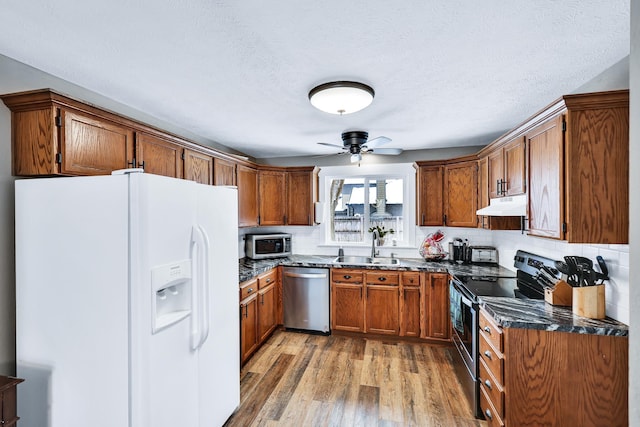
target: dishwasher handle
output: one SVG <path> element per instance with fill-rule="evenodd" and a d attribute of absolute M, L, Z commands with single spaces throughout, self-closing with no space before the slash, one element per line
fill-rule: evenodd
<path fill-rule="evenodd" d="M 323 278 L 327 278 L 327 274 L 325 273 L 299 273 L 285 272 L 285 276 L 289 277 L 298 278 L 305 278 L 314 279 Z"/>

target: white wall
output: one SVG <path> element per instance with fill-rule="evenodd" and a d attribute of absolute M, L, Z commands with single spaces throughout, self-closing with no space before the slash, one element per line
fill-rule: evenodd
<path fill-rule="evenodd" d="M 630 171 L 630 226 L 630 277 L 636 278 L 640 277 L 640 224 L 638 220 L 640 216 L 640 193 L 637 188 L 640 181 L 640 0 L 631 0 L 631 43 L 630 66 Z M 640 289 L 640 285 L 635 278 L 633 283 L 630 287 L 630 346 L 629 350 L 630 370 L 629 374 L 630 392 L 629 396 L 630 422 L 630 427 L 640 427 Z"/>

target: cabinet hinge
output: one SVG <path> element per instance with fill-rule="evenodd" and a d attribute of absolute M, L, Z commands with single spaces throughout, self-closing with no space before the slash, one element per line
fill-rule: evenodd
<path fill-rule="evenodd" d="M 563 222 L 562 225 L 562 232 L 565 233 L 567 232 L 567 226 L 566 222 Z"/>
<path fill-rule="evenodd" d="M 55 157 L 55 161 L 57 164 L 61 164 L 62 162 L 62 154 L 60 153 L 56 153 Z"/>
<path fill-rule="evenodd" d="M 566 132 L 567 128 L 566 120 L 565 122 L 563 119 L 562 124 L 562 131 L 565 132 Z"/>
<path fill-rule="evenodd" d="M 443 216 L 443 224 L 446 225 L 446 218 L 447 218 L 446 214 L 444 215 Z"/>
<path fill-rule="evenodd" d="M 185 160 L 185 156 L 186 158 L 184 150 L 181 155 L 181 159 L 184 160 Z"/>
<path fill-rule="evenodd" d="M 259 215 L 257 218 L 257 224 L 260 225 L 260 221 L 261 217 Z"/>
<path fill-rule="evenodd" d="M 62 119 L 60 115 L 57 115 L 55 118 L 55 126 L 58 127 L 62 127 Z"/>

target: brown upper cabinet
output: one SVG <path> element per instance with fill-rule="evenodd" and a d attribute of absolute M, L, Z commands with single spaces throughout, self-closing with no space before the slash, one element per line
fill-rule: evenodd
<path fill-rule="evenodd" d="M 571 243 L 628 244 L 629 201 L 629 90 L 607 92 L 564 96 L 531 119 L 534 125 L 525 135 L 528 147 L 529 181 L 528 203 L 529 207 L 529 234 L 566 240 Z"/>
<path fill-rule="evenodd" d="M 428 226 L 477 227 L 477 221 L 476 213 L 477 207 L 477 164 L 475 155 L 448 161 L 428 161 L 416 163 L 417 173 L 416 179 L 417 211 L 416 219 L 419 226 Z"/>
<path fill-rule="evenodd" d="M 236 177 L 236 163 L 232 161 L 218 158 L 214 158 L 214 185 L 234 186 L 237 184 Z"/>
<path fill-rule="evenodd" d="M 287 168 L 287 225 L 313 225 L 315 220 L 315 215 L 314 204 L 318 199 L 318 168 L 310 167 L 301 167 L 297 168 Z"/>
<path fill-rule="evenodd" d="M 446 165 L 444 169 L 444 208 L 445 214 L 444 221 L 444 225 L 455 227 L 476 227 L 477 223 L 477 218 L 476 214 L 477 206 L 477 164 L 474 160 L 465 162 Z"/>
<path fill-rule="evenodd" d="M 135 156 L 134 163 L 137 163 L 137 167 L 143 168 L 148 173 L 176 178 L 183 178 L 183 160 L 182 155 L 184 148 L 177 144 L 159 137 L 141 132 L 136 133 Z"/>
<path fill-rule="evenodd" d="M 444 219 L 443 193 L 444 189 L 443 181 L 444 177 L 444 165 L 421 165 L 417 163 L 416 188 L 417 202 L 416 200 L 417 212 L 416 218 L 418 226 L 436 226 L 443 225 Z"/>
<path fill-rule="evenodd" d="M 258 202 L 258 170 L 250 167 L 238 164 L 236 171 L 236 176 L 238 191 L 238 213 L 239 217 L 238 222 L 239 227 L 251 227 L 259 225 Z"/>
<path fill-rule="evenodd" d="M 132 129 L 107 118 L 97 115 L 90 109 L 85 109 L 81 103 L 69 102 L 66 98 L 47 90 L 5 95 L 1 97 L 12 113 L 12 163 L 13 175 L 20 176 L 59 175 L 93 175 L 110 174 L 113 170 L 126 168 L 132 165 L 134 154 L 134 133 Z"/>
<path fill-rule="evenodd" d="M 489 199 L 523 194 L 526 192 L 525 155 L 525 149 L 524 138 L 520 136 L 507 143 L 503 146 L 492 151 L 487 156 L 488 168 Z"/>
<path fill-rule="evenodd" d="M 283 170 L 260 170 L 258 175 L 259 179 L 259 188 L 258 192 L 259 202 L 259 225 L 267 226 L 282 225 L 286 225 L 286 172 Z"/>
<path fill-rule="evenodd" d="M 212 156 L 192 150 L 184 149 L 184 179 L 191 180 L 202 184 L 213 185 L 213 180 L 214 160 Z"/>

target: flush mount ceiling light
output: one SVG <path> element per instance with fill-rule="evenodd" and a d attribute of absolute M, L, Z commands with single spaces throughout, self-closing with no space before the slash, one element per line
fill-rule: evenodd
<path fill-rule="evenodd" d="M 322 111 L 333 114 L 350 114 L 361 110 L 370 105 L 373 100 L 375 93 L 371 87 L 362 83 L 346 81 L 337 81 L 323 84 L 312 89 L 309 93 L 309 100 L 313 106 Z"/>

